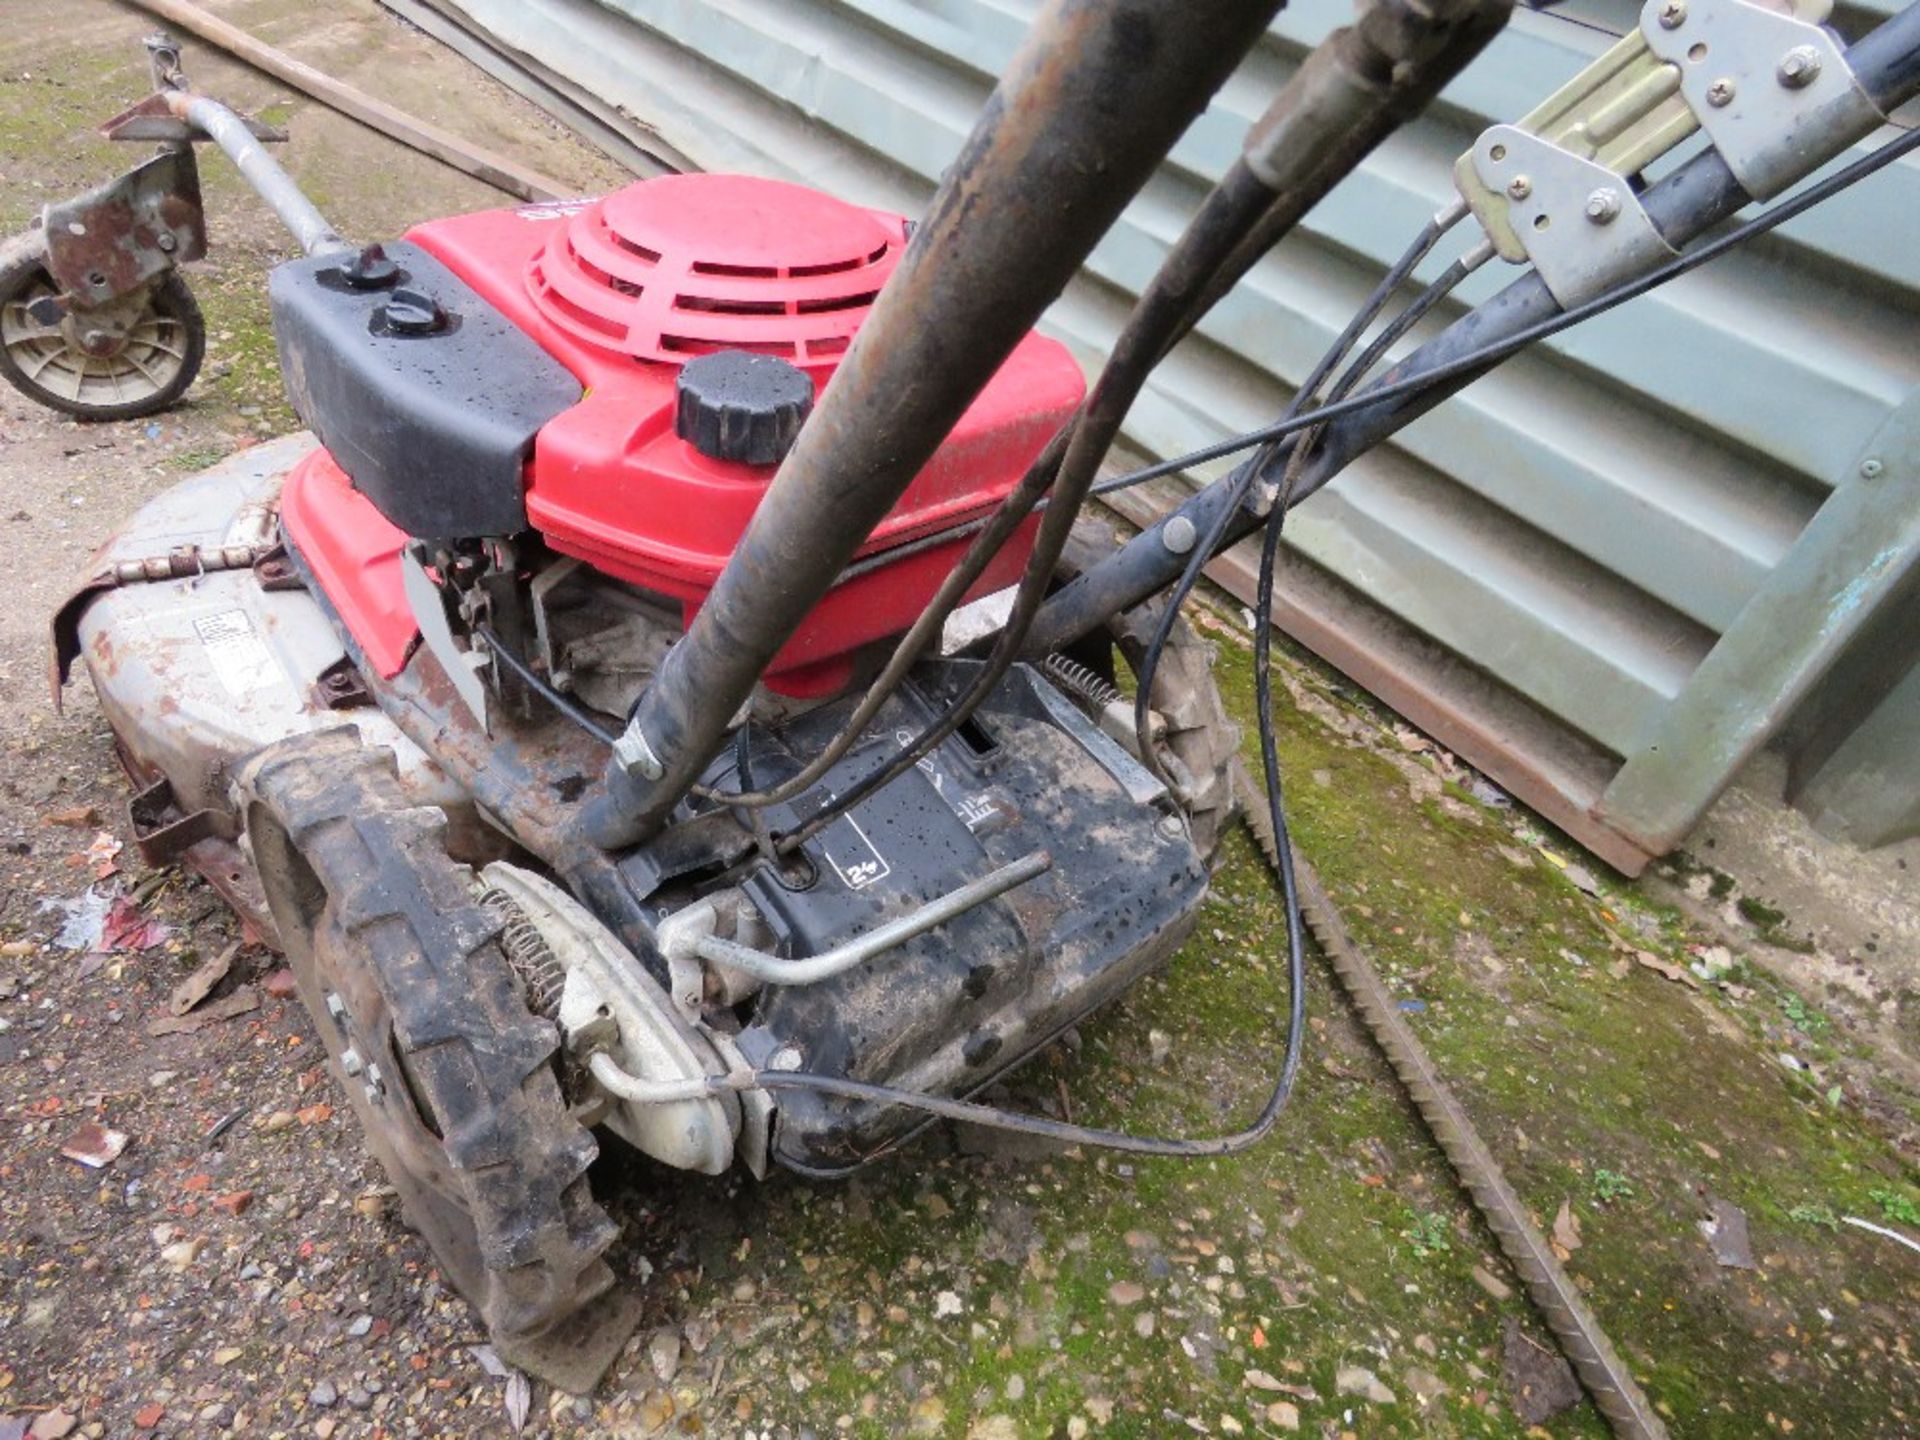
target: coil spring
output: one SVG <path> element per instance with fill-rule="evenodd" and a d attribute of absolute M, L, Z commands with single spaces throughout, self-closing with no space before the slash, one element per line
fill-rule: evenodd
<path fill-rule="evenodd" d="M 1056 652 L 1048 654 L 1042 662 L 1042 668 L 1049 678 L 1078 697 L 1096 713 L 1103 711 L 1110 705 L 1125 701 L 1125 694 L 1089 667 Z"/>
<path fill-rule="evenodd" d="M 557 1022 L 561 995 L 566 979 L 565 969 L 540 931 L 512 898 L 497 888 L 483 887 L 479 894 L 479 904 L 502 922 L 501 945 L 510 966 L 523 983 L 529 1010 L 540 1018 Z"/>

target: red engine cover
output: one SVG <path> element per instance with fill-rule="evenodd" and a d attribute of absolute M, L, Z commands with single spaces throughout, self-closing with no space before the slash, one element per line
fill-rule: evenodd
<path fill-rule="evenodd" d="M 722 571 L 776 467 L 717 461 L 699 453 L 673 433 L 678 363 L 715 350 L 744 349 L 786 358 L 824 386 L 902 251 L 909 231 L 903 218 L 852 206 L 799 186 L 742 176 L 688 175 L 643 182 L 596 202 L 529 206 L 432 221 L 409 232 L 579 377 L 587 393 L 581 403 L 540 430 L 528 479 L 528 516 L 552 548 L 681 603 L 689 621 Z M 1062 345 L 1033 335 L 1021 343 L 860 552 L 866 556 L 963 524 L 1002 501 L 1085 392 L 1080 368 Z M 817 693 L 842 684 L 855 648 L 907 628 L 966 548 L 962 539 L 877 565 L 842 583 L 810 614 L 775 661 L 768 683 L 791 693 Z M 974 587 L 981 594 L 1013 582 L 1032 544 L 1029 524 Z"/>

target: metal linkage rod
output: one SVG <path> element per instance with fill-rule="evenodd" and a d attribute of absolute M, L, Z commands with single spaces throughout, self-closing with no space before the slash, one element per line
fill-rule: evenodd
<path fill-rule="evenodd" d="M 205 132 L 226 154 L 294 236 L 308 256 L 350 251 L 354 247 L 337 233 L 251 131 L 245 121 L 231 109 L 212 98 L 174 89 L 165 93 L 171 114 Z"/>
<path fill-rule="evenodd" d="M 712 911 L 711 906 L 698 905 L 676 913 L 660 926 L 658 942 L 668 961 L 698 959 L 730 967 L 767 984 L 806 985 L 828 979 L 900 945 L 1046 872 L 1054 863 L 1046 851 L 1035 851 L 924 905 L 817 955 L 795 958 L 777 956 L 711 934 Z"/>

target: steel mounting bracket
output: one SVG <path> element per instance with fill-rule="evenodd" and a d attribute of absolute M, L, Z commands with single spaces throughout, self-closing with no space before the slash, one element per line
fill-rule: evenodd
<path fill-rule="evenodd" d="M 1470 155 L 1474 172 L 1484 188 L 1504 196 L 1504 218 L 1557 303 L 1564 311 L 1606 292 L 1616 284 L 1675 256 L 1678 252 L 1663 238 L 1625 178 L 1602 164 L 1517 127 L 1499 124 L 1482 133 Z"/>
<path fill-rule="evenodd" d="M 1886 119 L 1853 75 L 1840 42 L 1816 21 L 1825 15 L 1783 14 L 1747 0 L 1647 0 L 1640 17 L 1640 33 L 1652 55 L 1677 72 L 1680 95 L 1743 189 L 1756 200 L 1772 199 L 1846 146 L 1874 131 Z"/>

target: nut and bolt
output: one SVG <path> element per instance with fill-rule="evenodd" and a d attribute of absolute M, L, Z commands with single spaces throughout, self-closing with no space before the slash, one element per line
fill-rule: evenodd
<path fill-rule="evenodd" d="M 174 235 L 169 232 L 162 232 L 158 237 L 156 242 L 158 247 L 162 252 L 170 254 L 177 250 L 178 243 Z"/>
<path fill-rule="evenodd" d="M 1736 93 L 1736 87 L 1732 78 L 1724 77 L 1711 82 L 1706 92 L 1706 97 L 1709 104 L 1716 108 L 1723 108 L 1732 102 Z"/>
<path fill-rule="evenodd" d="M 1162 529 L 1162 542 L 1165 549 L 1172 555 L 1185 555 L 1191 552 L 1197 540 L 1197 530 L 1192 520 L 1185 515 L 1175 514 L 1168 519 Z"/>
<path fill-rule="evenodd" d="M 1512 200 L 1524 200 L 1531 192 L 1532 188 L 1530 178 L 1525 175 L 1519 175 L 1509 182 L 1507 189 L 1507 193 Z"/>
<path fill-rule="evenodd" d="M 335 1022 L 342 1025 L 347 1024 L 348 1014 L 347 1009 L 343 1000 L 336 992 L 328 992 L 325 998 L 325 1005 L 328 1013 Z"/>
<path fill-rule="evenodd" d="M 1884 464 L 1879 458 L 1868 458 L 1859 465 L 1859 473 L 1863 478 L 1871 480 L 1878 477 L 1884 472 Z"/>
<path fill-rule="evenodd" d="M 1585 205 L 1585 214 L 1589 221 L 1597 225 L 1607 225 L 1619 216 L 1622 208 L 1622 201 L 1619 192 L 1609 187 L 1602 187 L 1592 192 L 1587 198 Z"/>
<path fill-rule="evenodd" d="M 613 747 L 614 758 L 628 773 L 637 773 L 645 779 L 658 779 L 664 772 L 664 767 L 643 733 L 636 724 L 630 724 L 617 739 Z"/>
<path fill-rule="evenodd" d="M 384 1078 L 378 1064 L 370 1064 L 366 1066 L 364 1092 L 369 1102 L 378 1103 L 384 1098 L 385 1090 Z"/>
<path fill-rule="evenodd" d="M 1161 819 L 1158 825 L 1159 835 L 1170 841 L 1182 839 L 1186 833 L 1185 824 L 1178 815 L 1170 814 Z"/>
<path fill-rule="evenodd" d="M 1821 73 L 1821 57 L 1819 51 L 1812 45 L 1800 45 L 1788 50 L 1779 63 L 1776 74 L 1780 84 L 1787 89 L 1801 89 L 1811 84 Z"/>
<path fill-rule="evenodd" d="M 339 1063 L 344 1074 L 351 1077 L 361 1074 L 366 1064 L 356 1048 L 350 1047 L 341 1053 Z"/>
<path fill-rule="evenodd" d="M 1687 7 L 1683 0 L 1667 0 L 1660 10 L 1658 17 L 1660 25 L 1667 30 L 1677 29 L 1684 21 L 1687 15 Z"/>

